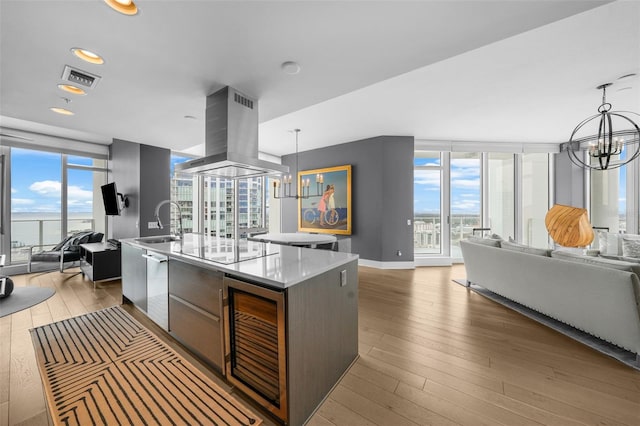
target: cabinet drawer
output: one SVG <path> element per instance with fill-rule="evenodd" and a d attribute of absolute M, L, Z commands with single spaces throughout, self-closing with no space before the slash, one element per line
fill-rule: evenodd
<path fill-rule="evenodd" d="M 205 313 L 198 309 L 191 306 L 178 298 L 174 296 L 169 296 L 169 328 L 172 335 L 191 350 L 210 364 L 222 369 L 223 353 L 221 322 L 220 318 L 210 314 Z"/>
<path fill-rule="evenodd" d="M 220 307 L 220 292 L 223 282 L 223 273 L 218 271 L 212 271 L 171 259 L 169 263 L 169 292 L 174 295 L 200 308 L 217 316 L 221 316 Z"/>

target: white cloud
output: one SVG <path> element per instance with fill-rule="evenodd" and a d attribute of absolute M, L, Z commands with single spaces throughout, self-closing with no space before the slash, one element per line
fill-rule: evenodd
<path fill-rule="evenodd" d="M 479 170 L 480 164 L 480 163 L 479 159 L 467 158 L 463 158 L 465 159 L 451 159 L 451 167 L 454 168 L 454 167 L 459 168 L 466 168 Z"/>
<path fill-rule="evenodd" d="M 34 204 L 34 200 L 30 199 L 12 198 L 11 201 L 12 206 L 28 205 L 32 205 Z"/>
<path fill-rule="evenodd" d="M 61 193 L 61 183 L 58 181 L 53 181 L 47 180 L 45 181 L 40 181 L 32 183 L 29 187 L 30 190 L 39 194 L 40 195 L 48 197 L 59 197 Z"/>
<path fill-rule="evenodd" d="M 440 188 L 440 173 L 438 172 L 423 170 L 416 170 L 414 173 L 414 183 L 420 185 L 424 185 L 436 188 Z"/>
<path fill-rule="evenodd" d="M 476 179 L 452 179 L 451 183 L 452 187 L 473 188 L 479 188 L 480 186 L 480 179 L 478 178 Z"/>
<path fill-rule="evenodd" d="M 451 211 L 479 211 L 480 202 L 477 200 L 460 200 L 451 204 Z"/>
<path fill-rule="evenodd" d="M 44 197 L 60 197 L 61 193 L 61 182 L 57 181 L 46 180 L 32 183 L 29 187 L 30 190 Z M 83 201 L 92 200 L 93 198 L 93 192 L 74 185 L 69 185 L 67 191 L 68 203 L 72 204 Z"/>
<path fill-rule="evenodd" d="M 93 192 L 88 190 L 83 189 L 80 187 L 72 185 L 68 187 L 68 200 L 76 200 L 80 201 L 80 200 L 84 201 L 93 199 Z"/>
<path fill-rule="evenodd" d="M 13 194 L 18 192 L 18 190 L 16 190 L 16 189 L 12 187 L 11 189 L 11 193 Z"/>

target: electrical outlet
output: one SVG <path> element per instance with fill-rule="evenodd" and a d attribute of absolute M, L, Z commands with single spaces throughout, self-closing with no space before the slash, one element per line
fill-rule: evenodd
<path fill-rule="evenodd" d="M 407 225 L 410 226 L 411 226 L 411 219 L 408 219 L 407 221 Z"/>
<path fill-rule="evenodd" d="M 347 272 L 346 270 L 342 270 L 340 274 L 340 286 L 342 287 L 346 286 L 347 282 Z"/>
<path fill-rule="evenodd" d="M 152 222 L 148 222 L 148 229 L 159 229 L 157 222 L 153 221 Z"/>
<path fill-rule="evenodd" d="M 397 250 L 397 253 L 396 253 L 398 257 L 402 256 L 402 252 L 399 250 Z"/>

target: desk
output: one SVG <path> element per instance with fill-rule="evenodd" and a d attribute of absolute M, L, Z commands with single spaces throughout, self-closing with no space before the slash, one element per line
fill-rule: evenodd
<path fill-rule="evenodd" d="M 294 246 L 309 247 L 314 248 L 319 244 L 331 244 L 336 242 L 337 238 L 333 235 L 321 234 L 299 233 L 267 233 L 252 236 L 247 238 L 247 240 L 267 243 L 271 243 Z"/>
<path fill-rule="evenodd" d="M 99 281 L 106 281 L 120 278 L 121 274 L 121 250 L 106 243 L 88 243 L 80 245 L 80 255 L 81 253 L 80 266 L 83 274 L 87 276 L 94 284 Z"/>

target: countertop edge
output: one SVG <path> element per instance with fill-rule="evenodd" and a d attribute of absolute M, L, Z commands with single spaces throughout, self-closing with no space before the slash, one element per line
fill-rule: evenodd
<path fill-rule="evenodd" d="M 132 238 L 119 240 L 123 244 L 166 255 L 170 258 L 190 264 L 208 269 L 214 269 L 239 278 L 243 278 L 256 281 L 264 284 L 268 286 L 280 289 L 285 289 L 336 268 L 358 260 L 359 255 L 351 253 L 341 253 L 346 256 L 341 259 L 334 259 L 322 267 L 316 269 L 312 274 L 301 276 L 297 279 L 286 281 L 277 281 L 259 274 L 242 271 L 243 262 L 250 262 L 250 260 L 243 261 L 228 265 L 176 253 L 167 248 L 170 243 L 145 244 Z M 299 250 L 307 250 L 315 252 L 324 252 L 317 249 L 305 248 L 296 248 Z M 326 252 L 329 253 L 340 253 L 338 252 Z M 275 256 L 276 254 L 267 256 Z"/>

